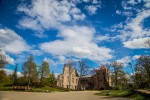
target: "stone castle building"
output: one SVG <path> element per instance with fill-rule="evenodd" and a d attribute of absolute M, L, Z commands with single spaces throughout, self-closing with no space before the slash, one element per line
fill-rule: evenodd
<path fill-rule="evenodd" d="M 111 83 L 110 72 L 106 67 L 107 66 L 101 66 L 99 69 L 95 70 L 95 74 L 90 77 L 81 77 L 80 82 L 80 86 L 81 86 L 83 90 L 98 90 L 109 89 L 111 87 Z"/>
<path fill-rule="evenodd" d="M 95 71 L 95 76 L 94 74 L 91 78 L 94 85 L 94 89 L 98 90 L 109 89 L 111 87 L 111 83 L 110 72 L 107 68 L 106 66 L 101 66 L 100 68 Z"/>
<path fill-rule="evenodd" d="M 76 70 L 72 68 L 67 64 L 65 64 L 63 70 L 63 74 L 58 75 L 57 82 L 57 86 L 62 88 L 73 89 L 89 90 L 98 90 L 109 89 L 111 87 L 111 83 L 110 72 L 106 67 L 107 66 L 101 66 L 99 69 L 95 70 L 95 74 L 91 76 L 84 76 L 80 77 L 80 78 L 79 80 L 79 76 Z"/>
<path fill-rule="evenodd" d="M 78 86 L 79 76 L 76 70 L 71 67 L 67 64 L 65 64 L 63 70 L 63 74 L 58 75 L 57 80 L 57 86 L 62 88 L 73 89 L 77 89 Z"/>

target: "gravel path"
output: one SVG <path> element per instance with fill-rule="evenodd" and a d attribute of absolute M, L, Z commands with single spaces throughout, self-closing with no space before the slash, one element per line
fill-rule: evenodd
<path fill-rule="evenodd" d="M 97 92 L 95 91 L 83 91 L 67 92 L 57 92 L 47 93 L 43 93 L 27 92 L 21 92 L 5 91 L 0 91 L 0 100 L 131 100 L 127 98 L 116 98 L 108 97 L 93 95 L 93 94 Z"/>

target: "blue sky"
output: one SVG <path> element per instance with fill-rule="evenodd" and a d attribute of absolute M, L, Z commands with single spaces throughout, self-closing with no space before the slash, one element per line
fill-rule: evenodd
<path fill-rule="evenodd" d="M 26 61 L 29 54 L 33 54 L 35 58 L 35 61 L 39 67 L 44 59 L 50 63 L 50 69 L 56 73 L 62 73 L 63 64 L 69 59 L 78 60 L 83 59 L 87 59 L 92 68 L 98 67 L 98 65 L 109 63 L 115 60 L 124 63 L 125 67 L 130 61 L 134 64 L 136 59 L 141 55 L 150 55 L 149 46 L 145 43 L 150 37 L 150 0 L 31 0 L 29 3 L 29 0 L 0 0 L 0 45 L 3 50 L 3 54 L 7 55 L 7 59 L 10 64 L 5 68 L 10 71 L 13 70 L 16 63 L 19 64 L 19 71 L 21 71 L 22 64 Z"/>

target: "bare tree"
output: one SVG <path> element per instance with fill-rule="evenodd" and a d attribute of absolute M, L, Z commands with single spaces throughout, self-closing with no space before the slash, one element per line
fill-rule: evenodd
<path fill-rule="evenodd" d="M 111 65 L 113 69 L 113 73 L 114 79 L 115 83 L 114 81 L 115 85 L 114 83 L 116 89 L 117 87 L 118 89 L 118 79 L 120 71 L 122 71 L 123 65 L 123 63 L 121 63 L 114 61 Z"/>
<path fill-rule="evenodd" d="M 89 69 L 90 68 L 86 61 L 87 60 L 81 60 L 79 61 L 78 62 L 76 68 L 78 70 L 79 74 L 78 89 L 80 89 L 81 88 L 80 83 L 81 77 L 88 75 Z"/>

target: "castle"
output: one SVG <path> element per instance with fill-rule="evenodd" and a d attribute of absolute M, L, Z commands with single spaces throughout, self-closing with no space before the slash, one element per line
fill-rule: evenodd
<path fill-rule="evenodd" d="M 73 89 L 77 89 L 78 87 L 79 76 L 76 70 L 71 67 L 67 64 L 64 65 L 63 74 L 58 75 L 57 82 L 57 86 L 62 88 Z"/>
<path fill-rule="evenodd" d="M 109 89 L 111 85 L 110 71 L 105 67 L 107 66 L 101 66 L 99 69 L 95 70 L 95 74 L 91 76 L 87 77 L 88 76 L 84 76 L 80 77 L 80 80 L 79 78 L 79 74 L 78 76 L 77 70 L 74 69 L 67 64 L 64 65 L 63 74 L 58 75 L 57 82 L 57 86 L 62 88 L 73 89 L 89 90 L 98 90 Z"/>

